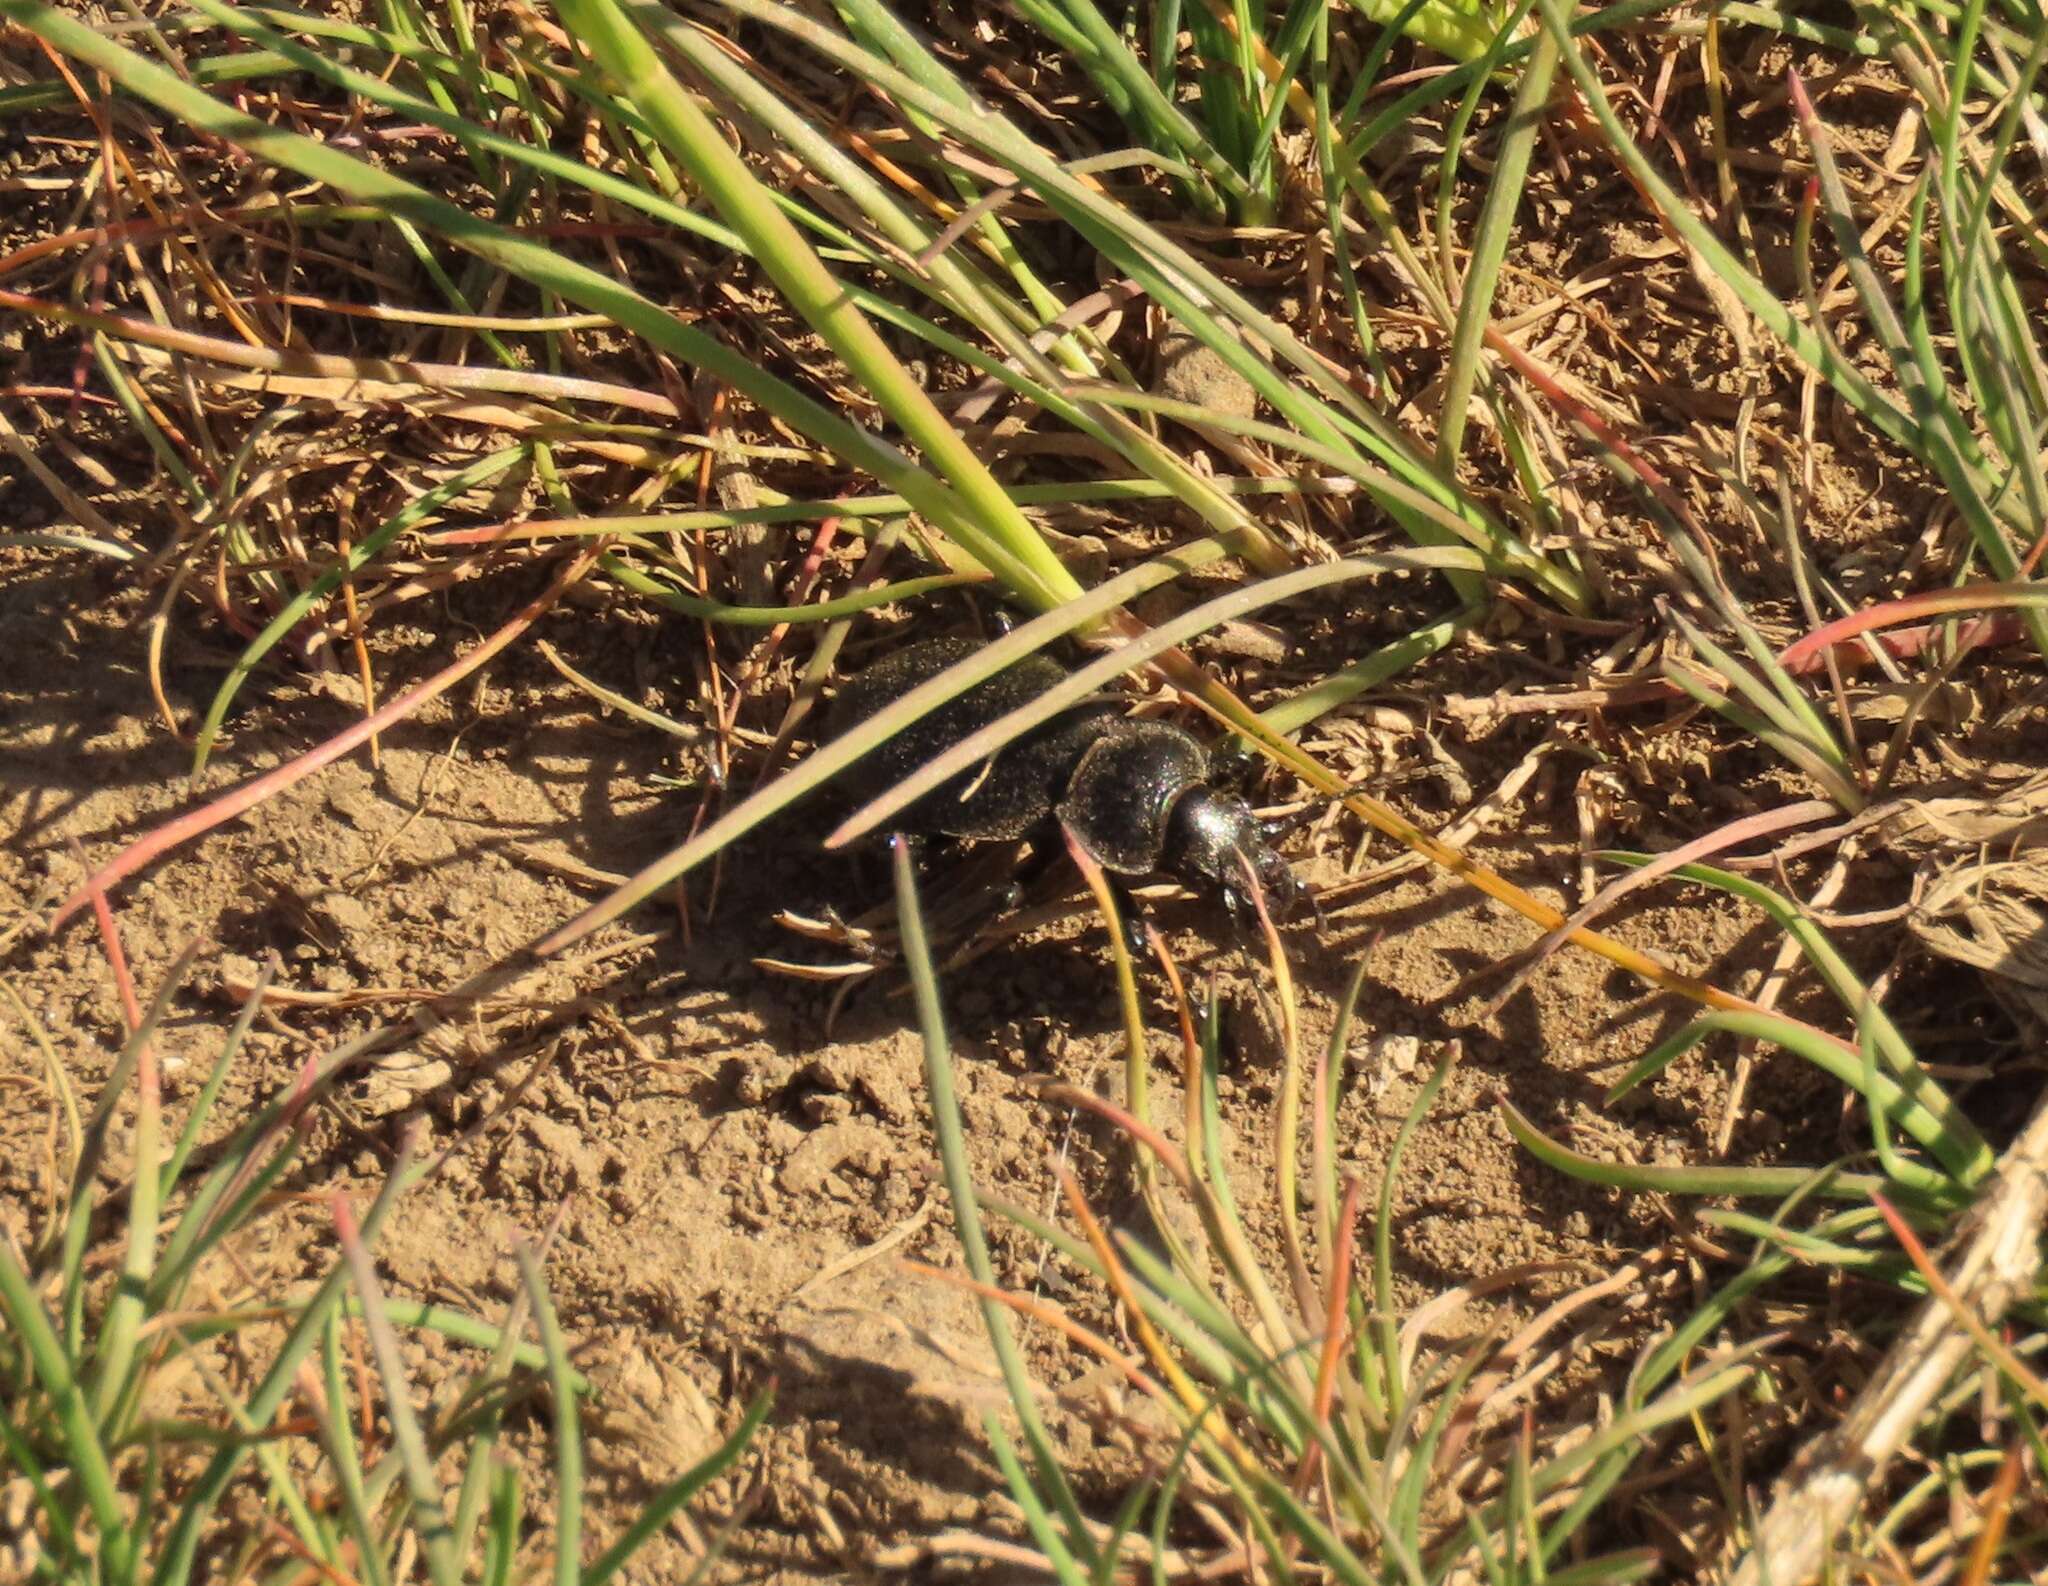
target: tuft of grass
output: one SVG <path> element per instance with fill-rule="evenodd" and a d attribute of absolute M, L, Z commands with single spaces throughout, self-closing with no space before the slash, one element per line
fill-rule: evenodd
<path fill-rule="evenodd" d="M 196 956 L 187 949 L 145 1010 L 136 1004 L 109 910 L 100 919 L 131 1028 L 96 1099 L 82 1109 L 59 1060 L 46 1067 L 53 1106 L 67 1117 L 66 1148 L 49 1163 L 53 1193 L 44 1212 L 0 1239 L 0 1483 L 25 1482 L 31 1495 L 27 1532 L 12 1542 L 27 1579 L 77 1586 L 178 1586 L 212 1577 L 353 1580 L 376 1586 L 404 1578 L 417 1554 L 434 1586 L 509 1581 L 534 1550 L 516 1459 L 504 1443 L 508 1415 L 536 1399 L 551 1402 L 556 1473 L 555 1580 L 603 1586 L 680 1510 L 739 1463 L 772 1402 L 764 1392 L 718 1449 L 661 1489 L 602 1552 L 586 1562 L 578 1543 L 582 1498 L 576 1403 L 589 1387 L 573 1366 L 533 1252 L 521 1250 L 522 1295 L 498 1323 L 386 1295 L 375 1273 L 374 1242 L 420 1174 L 409 1139 L 361 1214 L 343 1194 L 329 1198 L 337 1257 L 311 1286 L 221 1304 L 218 1277 L 255 1225 L 302 1197 L 286 1188 L 324 1075 L 311 1070 L 239 1126 L 218 1117 L 218 1105 L 270 979 L 265 972 L 180 1123 L 164 1104 L 154 1042 Z M 409 1379 L 403 1339 L 430 1333 L 471 1352 L 472 1364 L 428 1398 Z M 26 1007 L 9 993 L 8 1005 L 44 1049 L 49 1047 Z M 539 1320 L 539 1343 L 524 1339 L 528 1312 Z"/>
<path fill-rule="evenodd" d="M 2007 162 L 2023 126 L 2040 115 L 2041 75 L 2048 66 L 2048 36 L 2033 5 L 2031 32 L 2016 35 L 1993 19 L 1982 2 L 1960 8 L 1956 27 L 1936 26 L 1930 13 L 1912 4 L 1861 4 L 1862 52 L 1886 57 L 1915 94 L 1925 156 L 1904 216 L 1902 269 L 1889 281 L 1867 252 L 1855 203 L 1835 154 L 1835 138 L 1798 72 L 1788 73 L 1787 89 L 1814 173 L 1804 194 L 1793 244 L 1803 302 L 1787 304 L 1654 165 L 1622 120 L 1592 61 L 1572 36 L 1573 19 L 1560 0 L 1536 0 L 1544 29 L 1606 141 L 1607 150 L 1657 220 L 1679 238 L 1742 310 L 1878 436 L 1925 468 L 1952 500 L 1968 539 L 1955 576 L 2009 583 L 2030 578 L 2039 560 L 2048 493 L 2039 439 L 2048 425 L 2048 342 L 2037 314 L 2028 313 L 2009 252 L 2017 248 L 2038 262 L 2048 250 L 2048 234 L 2015 187 Z M 1824 220 L 1861 316 L 1852 326 L 1824 305 L 1813 271 L 1814 222 Z M 1793 20 L 1765 7 L 1742 7 L 1743 19 L 1797 33 Z M 1879 377 L 1843 349 L 1852 333 L 1881 355 Z M 2048 656 L 2048 619 L 2030 608 L 2022 620 L 2037 649 Z M 1972 95 L 1988 90 L 1995 113 L 1985 119 L 1967 110 Z M 1629 461 L 1604 446 L 1614 466 L 1628 472 Z M 1994 212 L 2012 221 L 2002 236 Z"/>
<path fill-rule="evenodd" d="M 1612 1104 L 1717 1033 L 1765 1042 L 1826 1072 L 1861 1104 L 1870 1132 L 1869 1150 L 1851 1158 L 1810 1167 L 1649 1165 L 1596 1159 L 1550 1137 L 1506 1103 L 1502 1115 L 1519 1142 L 1546 1167 L 1591 1184 L 1682 1199 L 1702 1226 L 1748 1258 L 1699 1311 L 1650 1354 L 1631 1380 L 1631 1395 L 1652 1387 L 1761 1296 L 1821 1279 L 1921 1300 L 1938 1295 L 1957 1315 L 1952 1337 L 1966 1341 L 1931 1378 L 1930 1355 L 1905 1358 L 1883 1391 L 1842 1418 L 1867 1428 L 1832 1490 L 1803 1520 L 1795 1504 L 1757 1534 L 1738 1533 L 1752 1550 L 1738 1579 L 1762 1586 L 1793 1552 L 1820 1570 L 1851 1568 L 1867 1542 L 1889 1552 L 1910 1532 L 1935 1552 L 1978 1559 L 1970 1579 L 2035 1578 L 2048 1563 L 2048 1513 L 2028 1502 L 2028 1521 L 2012 1530 L 2014 1494 L 2002 1473 L 2008 1449 L 2041 1450 L 2045 1398 L 2029 1361 L 2048 1349 L 2048 1246 L 2030 1210 L 1992 1232 L 2024 1280 L 2000 1289 L 1993 1303 L 2011 1310 L 2005 1339 L 1992 1335 L 1958 1299 L 1927 1250 L 1971 1234 L 1994 1195 L 2033 1208 L 2048 1191 L 2039 1117 L 2001 1162 L 1822 930 L 1796 902 L 1745 877 L 1704 865 L 1688 865 L 1673 874 L 1744 899 L 1772 918 L 1840 1006 L 1855 1035 L 1845 1040 L 1777 1015 L 1707 1014 L 1659 1045 L 1608 1091 Z M 1921 1481 L 1898 1497 L 1873 1484 L 1867 1513 L 1854 1500 L 1903 1451 L 1946 1473 L 1935 1488 Z M 1929 1389 L 1903 1414 L 1884 1397 L 1915 1376 Z M 1879 1320 L 1861 1319 L 1856 1332 L 1863 1341 L 1884 1336 L 1898 1312 L 1895 1306 Z M 1930 1524 L 1926 1504 L 1936 1489 L 1950 1499 L 1946 1523 Z M 1833 1456 L 1816 1427 L 1810 1460 L 1824 1470 Z M 1812 1535 L 1822 1506 L 1841 1533 L 1821 1541 Z M 1983 1470 L 1995 1473 L 1979 1504 L 1970 1483 Z M 1960 1271 L 1974 1282 L 1984 1263 L 1970 1255 Z M 1640 866 L 1649 856 L 1617 853 L 1609 859 Z M 1624 1478 L 1619 1459 L 1595 1480 Z M 1744 1201 L 1770 1203 L 1764 1214 L 1746 1208 Z"/>
<path fill-rule="evenodd" d="M 1428 1347 L 1421 1314 L 1405 1319 L 1395 1299 L 1393 1204 L 1403 1156 L 1450 1072 L 1448 1055 L 1420 1088 L 1375 1191 L 1358 1177 L 1338 1177 L 1335 1133 L 1352 1009 L 1363 975 L 1354 977 L 1329 1044 L 1311 1063 L 1300 1050 L 1295 988 L 1275 932 L 1265 926 L 1282 1039 L 1265 1214 L 1281 1228 L 1280 1251 L 1263 1255 L 1221 1142 L 1218 1006 L 1195 1007 L 1160 937 L 1150 936 L 1179 1027 L 1184 1105 L 1176 1128 L 1153 1115 L 1149 1050 L 1135 977 L 1108 888 L 1097 880 L 1129 1035 L 1123 1099 L 1058 1088 L 1047 1101 L 1087 1109 L 1109 1126 L 1150 1214 L 1150 1234 L 1111 1229 L 1069 1172 L 1060 1171 L 1066 1216 L 1057 1222 L 975 1190 L 967 1171 L 966 1142 L 913 872 L 899 854 L 897 906 L 924 1038 L 935 1130 L 969 1267 L 964 1281 L 981 1302 L 1027 1436 L 1040 1448 L 1040 1387 L 1020 1378 L 1010 1331 L 1020 1320 L 1053 1329 L 1152 1406 L 1149 1434 L 1138 1434 L 1145 1474 L 1111 1513 L 1082 1515 L 1066 1477 L 1042 1455 L 1030 1470 L 1007 1454 L 1001 1425 L 990 1428 L 1040 1567 L 1064 1582 L 1157 1578 L 1290 1578 L 1313 1569 L 1345 1582 L 1427 1582 L 1469 1573 L 1488 1580 L 1621 1582 L 1644 1578 L 1660 1568 L 1653 1549 L 1586 1553 L 1582 1528 L 1596 1498 L 1643 1453 L 1753 1380 L 1746 1350 L 1704 1355 L 1660 1376 L 1613 1416 L 1532 1441 L 1516 1408 L 1549 1368 L 1516 1375 L 1551 1329 L 1580 1325 L 1608 1283 L 1551 1305 L 1539 1326 L 1511 1340 L 1493 1331 L 1444 1350 Z M 1001 1287 L 987 1258 L 984 1221 L 994 1215 L 1037 1237 L 1113 1301 L 1129 1332 L 1123 1342 L 1093 1330 L 1047 1298 Z M 1476 1295 L 1528 1275 L 1509 1272 L 1467 1286 Z"/>
<path fill-rule="evenodd" d="M 1115 28 L 1093 0 L 1023 0 L 1019 13 L 1084 74 L 1106 105 L 1120 116 L 1136 141 L 1179 168 L 1181 191 L 1205 216 L 1257 227 L 1273 223 L 1279 204 L 1284 157 L 1275 141 L 1293 99 L 1297 110 L 1303 91 L 1298 81 L 1312 52 L 1328 43 L 1330 0 L 1293 0 L 1281 7 L 1258 0 L 1163 0 L 1152 9 L 1144 27 Z M 1480 59 L 1502 30 L 1503 15 L 1476 0 L 1408 0 L 1401 4 L 1374 3 L 1357 9 L 1385 34 L 1381 52 L 1398 38 L 1409 38 L 1460 63 Z"/>
<path fill-rule="evenodd" d="M 966 1283 L 981 1303 L 1038 1460 L 1025 1468 L 990 1428 L 1040 1566 L 1060 1580 L 1281 1577 L 1314 1566 L 1345 1582 L 1640 1579 L 1670 1565 L 1657 1549 L 1609 1547 L 1622 1493 L 1652 1491 L 1700 1456 L 1724 1483 L 1725 1511 L 1688 1556 L 1749 1543 L 1739 1470 L 1758 1455 L 1745 1424 L 1810 1430 L 1823 1412 L 1808 1367 L 1748 1318 L 1759 1304 L 1798 1317 L 1796 1294 L 1819 1278 L 1949 1305 L 1970 1345 L 1953 1380 L 1902 1435 L 1941 1479 L 1921 1481 L 1844 1530 L 1831 1555 L 1846 1567 L 1864 1539 L 1949 1537 L 1954 1556 L 1979 1559 L 1971 1579 L 2027 1578 L 2041 1567 L 2045 1513 L 2009 1473 L 2042 1453 L 2039 1356 L 2048 1349 L 2048 1281 L 2036 1255 L 2004 1338 L 1978 1324 L 1926 1252 L 1968 1217 L 1995 1182 L 1991 1150 L 1819 928 L 1789 899 L 1732 873 L 1694 864 L 1674 873 L 1755 903 L 1783 927 L 1856 1030 L 1849 1041 L 1783 1016 L 1710 1013 L 1661 1044 L 1610 1090 L 1613 1103 L 1716 1033 L 1759 1039 L 1819 1066 L 1865 1105 L 1872 1134 L 1866 1161 L 1778 1167 L 1612 1163 L 1572 1150 L 1502 1102 L 1507 1129 L 1545 1167 L 1607 1188 L 1679 1199 L 1737 1266 L 1642 1348 L 1619 1396 L 1590 1423 L 1537 1424 L 1515 1411 L 1536 1355 L 1551 1369 L 1599 1338 L 1584 1313 L 1645 1281 L 1644 1259 L 1552 1304 L 1512 1340 L 1494 1332 L 1434 1354 L 1420 1326 L 1435 1304 L 1404 1317 L 1396 1298 L 1393 1206 L 1404 1157 L 1450 1071 L 1454 1048 L 1422 1084 L 1374 1184 L 1337 1173 L 1336 1124 L 1360 964 L 1325 1049 L 1310 1062 L 1300 1050 L 1295 987 L 1276 933 L 1264 924 L 1280 1045 L 1263 1219 L 1279 1239 L 1255 1237 L 1245 1184 L 1222 1150 L 1217 1005 L 1195 1005 L 1160 937 L 1148 933 L 1180 1033 L 1182 1112 L 1168 1121 L 1151 1102 L 1153 1049 L 1113 893 L 1083 857 L 1107 930 L 1128 1036 L 1122 1098 L 1057 1087 L 1045 1099 L 1091 1112 L 1107 1126 L 1148 1215 L 1146 1231 L 1112 1227 L 1068 1171 L 1059 1170 L 1064 1216 L 1051 1219 L 975 1188 L 913 871 L 899 853 L 897 907 L 925 1044 L 935 1131 L 968 1260 L 965 1278 L 926 1267 L 933 1280 Z M 1152 1418 L 1118 1417 L 1146 1472 L 1112 1510 L 1082 1514 L 1039 1419 L 1047 1388 L 1024 1379 L 1010 1331 L 1020 1323 L 1047 1329 L 1152 1406 Z M 1001 1285 L 988 1257 L 984 1223 L 1006 1219 L 1070 1263 L 1123 1322 L 1123 1338 L 1090 1328 L 1065 1305 Z M 1468 1283 L 1472 1295 L 1513 1283 L 1513 1272 Z M 2006 1172 L 2043 1174 L 2031 1158 Z M 2010 1236 L 2040 1242 L 2031 1223 Z M 1539 1350 L 1558 1331 L 1572 1343 Z"/>

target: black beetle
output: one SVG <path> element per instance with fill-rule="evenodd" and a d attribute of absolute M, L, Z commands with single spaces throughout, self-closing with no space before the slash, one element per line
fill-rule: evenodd
<path fill-rule="evenodd" d="M 1097 697 L 1062 713 L 906 807 L 894 822 L 902 832 L 994 840 L 1047 839 L 1062 825 L 1111 877 L 1136 878 L 1169 873 L 1195 889 L 1218 891 L 1234 918 L 1243 916 L 1247 865 L 1278 913 L 1287 911 L 1301 895 L 1297 881 L 1270 841 L 1276 826 L 1261 822 L 1242 798 L 1211 785 L 1216 766 L 1201 740 L 1171 723 L 1123 716 L 1112 699 Z M 973 732 L 1056 686 L 1069 675 L 1056 661 L 1035 653 L 947 702 L 855 764 L 842 786 L 857 801 L 876 796 Z M 837 738 L 891 702 L 979 649 L 974 639 L 940 638 L 907 645 L 857 674 L 842 687 L 827 719 L 826 738 Z"/>

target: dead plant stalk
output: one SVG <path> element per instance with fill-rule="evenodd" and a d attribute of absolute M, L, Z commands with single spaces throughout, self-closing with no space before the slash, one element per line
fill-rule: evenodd
<path fill-rule="evenodd" d="M 1829 1557 L 1829 1548 L 1976 1345 L 1947 1297 L 1930 1294 L 1839 1425 L 1806 1448 L 1780 1483 L 1751 1550 L 1730 1578 L 1731 1586 L 1801 1586 L 1820 1577 Z M 2042 1263 L 2041 1227 L 2048 1216 L 2048 1101 L 2044 1101 L 2004 1156 L 1993 1182 L 1956 1239 L 1960 1252 L 1947 1273 L 1954 1297 L 1984 1326 L 1995 1326 L 2009 1306 L 2031 1289 Z"/>

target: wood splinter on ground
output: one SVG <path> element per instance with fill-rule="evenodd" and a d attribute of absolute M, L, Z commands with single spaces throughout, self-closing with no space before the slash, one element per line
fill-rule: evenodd
<path fill-rule="evenodd" d="M 1946 1297 L 1932 1293 L 1892 1347 L 1842 1423 L 1808 1445 L 1780 1483 L 1751 1550 L 1729 1577 L 1730 1586 L 1801 1586 L 1820 1577 L 1834 1541 L 1860 1510 L 1865 1497 L 1920 1424 L 1929 1406 L 1967 1360 L 1975 1345 Z M 2012 1303 L 2030 1290 L 2042 1264 L 2041 1228 L 2048 1213 L 2048 1101 L 2044 1101 L 2003 1158 L 1996 1175 L 1955 1241 L 1961 1252 L 1946 1275 L 1954 1297 L 1987 1327 L 1994 1327 Z"/>

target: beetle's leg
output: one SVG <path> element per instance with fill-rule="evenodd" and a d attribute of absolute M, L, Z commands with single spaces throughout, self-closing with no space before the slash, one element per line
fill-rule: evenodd
<path fill-rule="evenodd" d="M 1241 938 L 1248 935 L 1251 923 L 1256 917 L 1256 911 L 1242 890 L 1233 882 L 1227 881 L 1222 884 L 1221 893 L 1223 903 L 1235 933 Z"/>
<path fill-rule="evenodd" d="M 1027 890 L 1041 880 L 1065 854 L 1064 847 L 1055 840 L 1057 833 L 1050 835 L 1035 831 L 1030 837 L 1028 854 L 1014 872 L 1017 883 Z"/>
<path fill-rule="evenodd" d="M 1030 855 L 1014 866 L 1009 879 L 996 884 L 982 885 L 971 899 L 958 900 L 946 918 L 950 934 L 960 937 L 958 951 L 964 951 L 984 934 L 1023 904 L 1034 879 L 1046 866 L 1035 846 Z"/>
<path fill-rule="evenodd" d="M 993 902 L 985 911 L 977 930 L 986 929 L 990 924 L 1022 907 L 1032 891 L 1056 861 L 1062 856 L 1061 851 L 1037 838 L 1030 841 L 1026 854 L 1015 866 L 1008 881 L 997 891 Z"/>
<path fill-rule="evenodd" d="M 1305 883 L 1295 882 L 1286 901 L 1289 911 L 1305 899 L 1314 918 L 1319 931 L 1327 931 L 1329 922 L 1319 896 L 1318 889 Z"/>
<path fill-rule="evenodd" d="M 1320 815 L 1325 807 L 1325 801 L 1318 799 L 1301 808 L 1282 815 L 1259 819 L 1257 825 L 1262 839 L 1270 846 L 1275 846 Z"/>
<path fill-rule="evenodd" d="M 1112 872 L 1104 871 L 1104 878 L 1115 901 L 1118 920 L 1126 946 L 1135 961 L 1142 962 L 1149 960 L 1151 949 L 1145 928 L 1146 916 L 1142 905 L 1121 877 Z"/>
<path fill-rule="evenodd" d="M 1276 921 L 1290 917 L 1303 900 L 1307 900 L 1316 914 L 1319 925 L 1325 923 L 1314 890 L 1300 879 L 1292 867 L 1272 844 L 1262 846 L 1257 865 L 1257 877 L 1264 900 Z"/>
<path fill-rule="evenodd" d="M 1311 796 L 1302 807 L 1282 815 L 1261 819 L 1257 823 L 1263 838 L 1270 844 L 1276 844 L 1316 818 L 1329 806 L 1356 795 L 1380 792 L 1414 777 L 1406 775 L 1392 778 L 1377 777 L 1350 784 L 1335 793 L 1319 793 Z"/>

